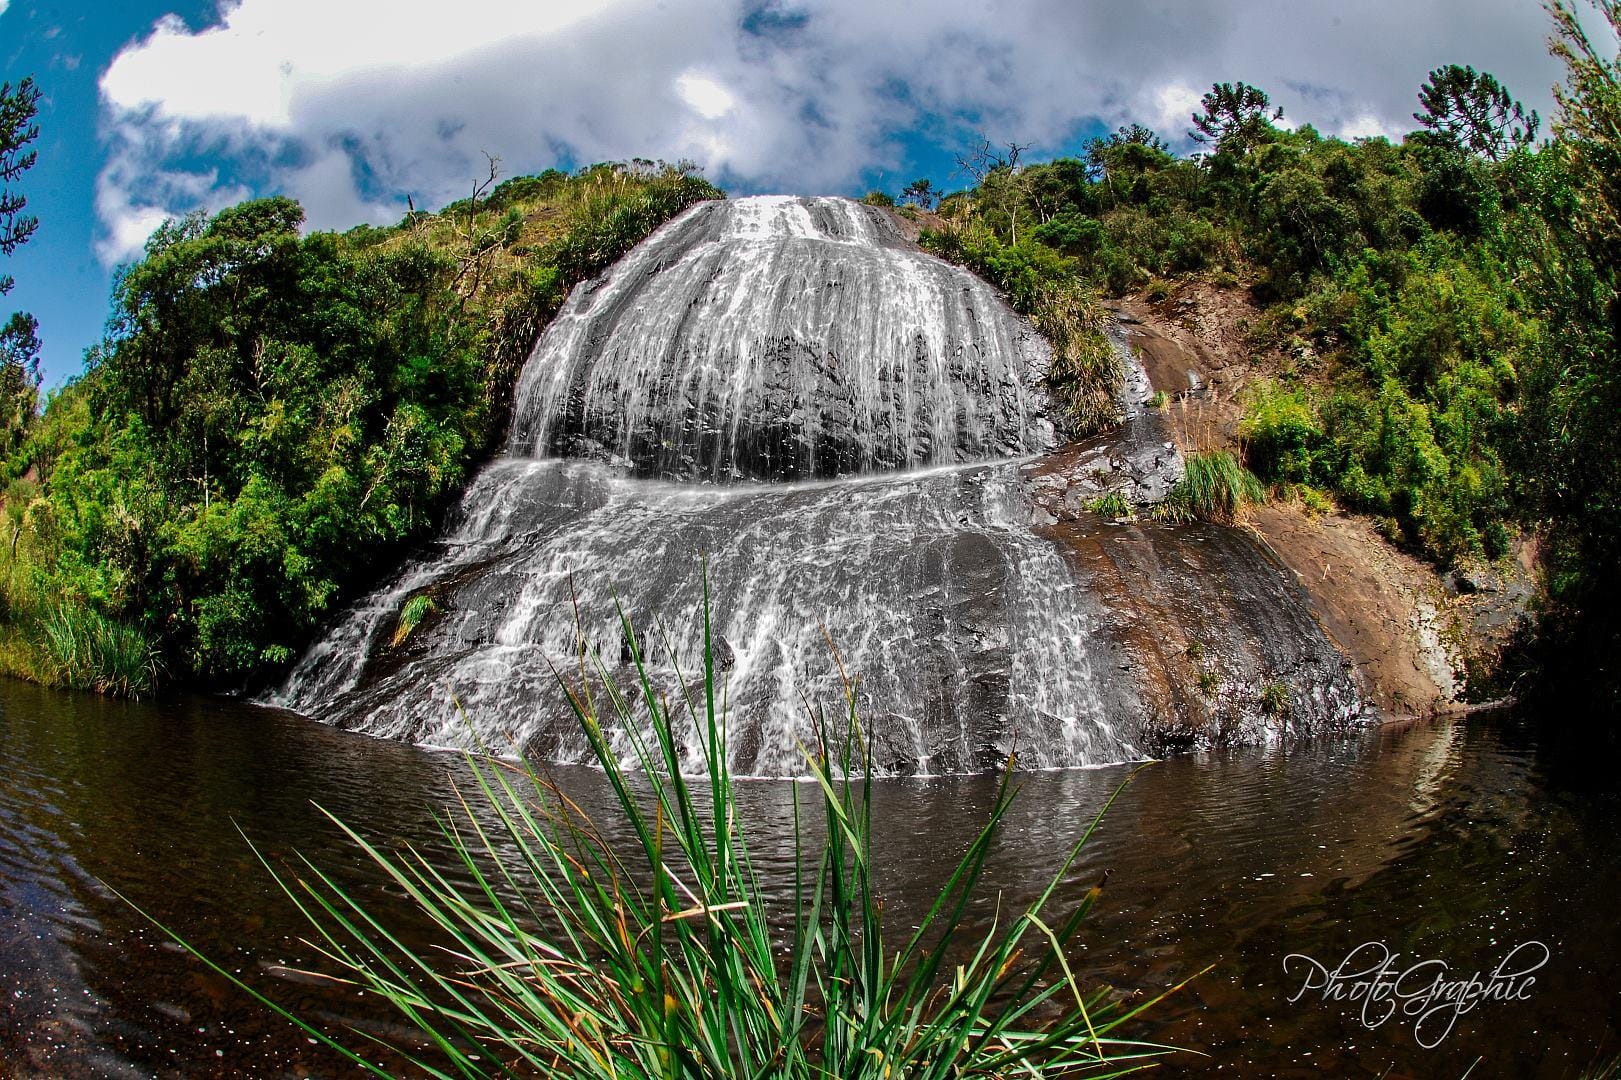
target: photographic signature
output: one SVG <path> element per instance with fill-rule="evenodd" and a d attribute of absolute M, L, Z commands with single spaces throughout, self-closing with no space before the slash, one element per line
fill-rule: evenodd
<path fill-rule="evenodd" d="M 1429 959 L 1406 961 L 1382 942 L 1374 941 L 1357 946 L 1332 968 L 1307 955 L 1293 952 L 1282 960 L 1285 974 L 1302 980 L 1288 1001 L 1295 1004 L 1310 995 L 1320 995 L 1323 1001 L 1359 1003 L 1361 1023 L 1371 1031 L 1396 1018 L 1397 1024 L 1411 1023 L 1416 1042 L 1427 1049 L 1436 1047 L 1452 1032 L 1459 1018 L 1486 1001 L 1527 1001 L 1536 982 L 1534 973 L 1546 965 L 1552 956 L 1548 946 L 1537 940 L 1516 945 L 1491 970 L 1454 974 L 1445 960 Z"/>

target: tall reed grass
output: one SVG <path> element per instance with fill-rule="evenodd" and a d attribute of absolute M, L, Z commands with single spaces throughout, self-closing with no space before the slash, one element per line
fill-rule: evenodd
<path fill-rule="evenodd" d="M 138 629 L 108 617 L 90 603 L 64 589 L 44 572 L 39 555 L 20 542 L 0 547 L 0 671 L 49 686 L 137 697 L 153 691 L 160 672 L 155 652 Z"/>
<path fill-rule="evenodd" d="M 357 849 L 438 929 L 441 948 L 413 950 L 331 873 L 308 862 L 292 872 L 265 865 L 317 932 L 316 945 L 352 984 L 391 1003 L 422 1038 L 406 1055 L 432 1077 L 534 1075 L 597 1078 L 827 1078 L 1115 1076 L 1146 1066 L 1170 1050 L 1120 1038 L 1120 1027 L 1160 999 L 1124 1008 L 1104 989 L 1084 990 L 1065 957 L 1100 889 L 1060 909 L 1061 887 L 1103 814 L 1081 831 L 1047 887 L 1025 908 L 1001 913 L 986 933 L 969 935 L 963 924 L 1015 791 L 1005 774 L 989 814 L 922 921 L 891 942 L 873 873 L 872 774 L 851 682 L 834 720 L 818 712 L 805 759 L 814 794 L 803 806 L 796 787 L 792 909 L 774 923 L 753 864 L 727 756 L 726 710 L 719 702 L 706 596 L 704 668 L 700 688 L 672 704 L 655 690 L 628 620 L 621 619 L 638 678 L 630 692 L 619 689 L 599 657 L 583 655 L 564 684 L 630 841 L 616 845 L 565 795 L 530 768 L 469 756 L 474 789 L 440 825 L 459 872 L 457 882 L 418 849 L 385 850 L 337 821 Z M 384 1072 L 354 1047 L 271 1004 L 310 1034 L 376 1075 Z M 692 734 L 702 746 L 703 775 L 682 775 L 679 754 Z M 607 731 L 629 732 L 627 761 L 614 751 Z"/>
<path fill-rule="evenodd" d="M 158 669 L 153 650 L 140 631 L 105 616 L 89 606 L 64 600 L 47 609 L 37 623 L 47 668 L 46 684 L 135 698 L 151 691 L 157 683 Z"/>
<path fill-rule="evenodd" d="M 1246 506 L 1263 502 L 1266 497 L 1265 486 L 1227 450 L 1214 450 L 1189 455 L 1185 460 L 1185 475 L 1156 509 L 1157 517 L 1180 522 L 1204 520 L 1231 524 Z"/>

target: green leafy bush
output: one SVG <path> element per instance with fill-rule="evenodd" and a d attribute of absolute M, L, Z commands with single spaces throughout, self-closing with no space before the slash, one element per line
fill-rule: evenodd
<path fill-rule="evenodd" d="M 1264 380 L 1251 385 L 1246 394 L 1245 412 L 1239 428 L 1246 461 L 1259 477 L 1270 482 L 1315 483 L 1322 469 L 1317 458 L 1322 454 L 1326 437 L 1316 403 L 1308 389 Z"/>

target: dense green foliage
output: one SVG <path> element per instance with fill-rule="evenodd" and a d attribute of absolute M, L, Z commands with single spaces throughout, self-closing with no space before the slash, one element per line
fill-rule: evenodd
<path fill-rule="evenodd" d="M 138 690 L 150 685 L 156 668 L 207 681 L 236 680 L 286 662 L 333 607 L 429 530 L 476 464 L 502 436 L 515 371 L 570 285 L 600 271 L 686 204 L 720 193 L 687 170 L 640 163 L 511 180 L 433 215 L 413 214 L 395 228 L 301 234 L 302 210 L 290 199 L 272 198 L 167 223 L 148 242 L 145 257 L 117 275 L 107 340 L 90 355 L 85 376 L 52 399 L 32 437 L 8 458 L 7 659 L 13 670 L 69 685 Z M 61 622 L 78 628 L 65 637 L 50 628 Z"/>
<path fill-rule="evenodd" d="M 1177 159 L 1154 133 L 1136 124 L 1092 143 L 1084 158 L 992 170 L 976 188 L 946 197 L 938 210 L 944 226 L 924 237 L 932 249 L 981 271 L 1041 325 L 1051 297 L 1089 293 L 1165 295 L 1164 281 L 1200 277 L 1224 286 L 1248 282 L 1265 313 L 1253 329 L 1256 352 L 1279 357 L 1275 381 L 1254 389 L 1242 431 L 1248 464 L 1263 480 L 1332 490 L 1344 504 L 1386 520 L 1391 534 L 1443 563 L 1472 554 L 1502 555 L 1516 523 L 1511 457 L 1522 373 L 1545 353 L 1542 325 L 1518 268 L 1523 220 L 1545 212 L 1528 194 L 1547 158 L 1501 130 L 1503 162 L 1471 151 L 1475 138 L 1463 120 L 1440 132 L 1420 131 L 1402 142 L 1327 139 L 1309 127 L 1283 131 L 1265 92 L 1241 83 L 1214 86 L 1194 118 L 1194 132 L 1208 149 L 1195 159 Z M 1467 87 L 1500 103 L 1497 83 L 1477 74 Z M 1435 75 L 1444 88 L 1459 85 L 1444 69 Z"/>
<path fill-rule="evenodd" d="M 1552 333 L 1545 356 L 1524 375 L 1519 466 L 1529 512 L 1544 535 L 1551 617 L 1545 620 L 1543 658 L 1554 680 L 1584 696 L 1596 690 L 1607 695 L 1605 721 L 1621 701 L 1621 486 L 1621 208 L 1621 65 L 1586 35 L 1572 7 L 1560 1 L 1552 7 L 1556 23 L 1555 51 L 1566 63 L 1568 79 L 1558 96 L 1557 139 L 1525 177 L 1526 202 L 1538 212 L 1518 236 L 1528 277 Z M 1596 5 L 1612 35 L 1621 35 L 1621 3 L 1599 0 Z"/>

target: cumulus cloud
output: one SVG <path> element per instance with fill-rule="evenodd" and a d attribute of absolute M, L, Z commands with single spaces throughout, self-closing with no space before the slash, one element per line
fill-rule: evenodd
<path fill-rule="evenodd" d="M 1037 0 L 1017 5 L 987 5 L 978 0 L 687 0 L 575 0 L 567 5 L 493 0 L 227 0 L 215 24 L 197 29 L 168 16 L 116 57 L 101 79 L 109 155 L 97 189 L 104 262 L 128 258 L 162 216 L 277 190 L 300 198 L 317 228 L 396 218 L 409 194 L 423 207 L 463 195 L 489 151 L 513 174 L 557 164 L 639 156 L 696 159 L 721 181 L 739 190 L 849 191 L 877 171 L 900 170 L 919 141 L 961 146 L 976 132 L 1053 151 L 1088 127 L 1142 120 L 1179 143 L 1201 92 L 1213 82 L 1243 79 L 1268 89 L 1294 122 L 1350 137 L 1395 136 L 1411 128 L 1416 89 L 1431 68 L 1454 61 L 1493 71 L 1527 102 L 1545 112 L 1556 70 L 1544 50 L 1545 16 L 1525 0 L 1366 0 L 1362 5 L 1306 5 L 1280 0 L 1212 0 L 1200 5 L 1145 5 L 1139 0 Z"/>

